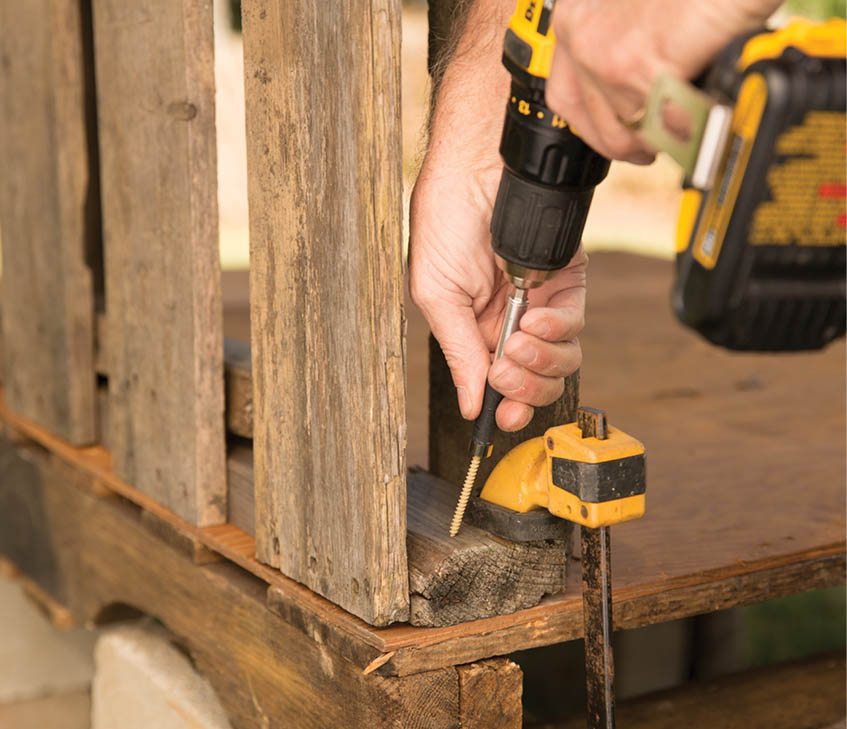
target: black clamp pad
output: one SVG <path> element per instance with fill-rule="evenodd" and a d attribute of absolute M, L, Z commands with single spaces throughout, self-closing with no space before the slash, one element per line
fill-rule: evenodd
<path fill-rule="evenodd" d="M 523 542 L 556 539 L 570 539 L 574 527 L 573 523 L 555 516 L 545 509 L 521 513 L 487 501 L 475 495 L 470 500 L 466 518 L 475 526 L 486 530 L 496 536 L 518 542 Z"/>

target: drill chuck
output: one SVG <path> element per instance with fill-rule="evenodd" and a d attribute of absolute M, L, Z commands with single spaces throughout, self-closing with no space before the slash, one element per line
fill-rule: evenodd
<path fill-rule="evenodd" d="M 492 246 L 500 266 L 516 285 L 536 287 L 554 273 L 568 265 L 579 246 L 594 189 L 607 175 L 610 162 L 583 142 L 563 120 L 545 105 L 543 88 L 529 88 L 515 79 L 512 83 L 500 147 L 504 167 L 491 221 Z"/>

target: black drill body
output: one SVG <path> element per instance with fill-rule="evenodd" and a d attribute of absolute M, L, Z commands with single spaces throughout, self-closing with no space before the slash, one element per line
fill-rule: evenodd
<path fill-rule="evenodd" d="M 591 148 L 557 115 L 548 108 L 544 100 L 545 80 L 528 74 L 509 56 L 508 41 L 503 61 L 513 76 L 500 147 L 504 167 L 491 221 L 492 246 L 500 266 L 517 288 L 531 288 L 568 265 L 579 247 L 594 189 L 607 175 L 610 162 Z M 471 451 L 477 453 L 490 450 L 496 428 L 495 412 L 503 396 L 487 384 L 482 410 L 475 424 Z"/>

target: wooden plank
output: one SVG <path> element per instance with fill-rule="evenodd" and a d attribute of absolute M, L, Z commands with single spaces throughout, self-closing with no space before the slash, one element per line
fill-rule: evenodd
<path fill-rule="evenodd" d="M 692 729 L 820 729 L 844 725 L 845 664 L 844 655 L 824 655 L 790 663 L 764 667 L 703 682 L 693 683 L 620 703 L 617 712 L 618 723 L 630 729 L 674 729 L 681 726 Z M 581 716 L 553 725 L 536 725 L 527 729 L 583 729 L 586 720 Z"/>
<path fill-rule="evenodd" d="M 97 434 L 96 420 L 93 330 L 94 305 L 93 292 L 100 239 L 96 177 L 96 141 L 88 132 L 94 110 L 91 83 L 89 21 L 83 0 L 34 0 L 26 3 L 0 2 L 0 90 L 0 227 L 2 231 L 2 358 L 2 376 L 10 407 L 79 446 L 94 442 Z"/>
<path fill-rule="evenodd" d="M 511 661 L 503 658 L 458 667 L 460 706 L 460 728 L 465 729 L 520 729 L 523 725 L 522 704 L 523 676 L 520 667 Z"/>
<path fill-rule="evenodd" d="M 842 583 L 844 579 L 844 382 L 844 348 L 837 345 L 819 353 L 777 357 L 720 352 L 675 325 L 666 304 L 671 264 L 630 256 L 597 253 L 591 257 L 590 325 L 582 337 L 588 364 L 582 382 L 592 394 L 590 402 L 606 408 L 614 422 L 645 441 L 648 455 L 648 509 L 645 518 L 613 530 L 613 570 L 616 619 L 621 627 L 635 627 Z M 278 588 L 295 610 L 315 621 L 338 651 L 354 657 L 363 643 L 373 649 L 360 663 L 364 669 L 379 653 L 392 656 L 377 670 L 383 674 L 414 672 L 580 637 L 582 621 L 577 566 L 565 593 L 517 613 L 444 628 L 397 627 L 375 630 L 254 559 L 252 540 L 232 542 L 211 530 L 194 530 L 204 543 Z M 157 506 L 113 475 L 103 449 L 76 449 L 4 408 L 0 399 L 0 418 L 149 511 Z M 806 413 L 814 413 L 822 437 L 796 442 L 794 435 Z M 797 483 L 815 482 L 815 499 L 797 499 Z M 176 519 L 173 514 L 158 506 L 162 519 Z M 181 529 L 195 529 L 180 519 Z"/>
<path fill-rule="evenodd" d="M 101 448 L 76 449 L 5 409 L 0 392 L 0 418 L 7 423 L 7 436 L 21 444 L 30 438 L 101 485 L 108 487 L 270 584 L 271 606 L 310 635 L 320 635 L 323 642 L 364 670 L 376 661 L 381 675 L 406 675 L 582 637 L 582 620 L 579 569 L 571 569 L 565 593 L 544 600 L 538 606 L 511 614 L 440 628 L 401 626 L 376 629 L 255 559 L 254 538 L 231 525 L 197 528 L 113 476 L 108 453 Z M 736 544 L 727 553 L 715 548 L 724 537 L 708 538 L 716 522 L 714 513 L 694 508 L 692 513 L 700 517 L 687 525 L 697 534 L 701 523 L 704 534 L 687 548 L 683 540 L 671 551 L 660 541 L 633 539 L 614 543 L 615 624 L 620 628 L 630 628 L 761 601 L 845 582 L 845 552 L 843 508 L 830 508 L 835 501 L 823 481 L 821 499 L 815 503 L 821 510 L 814 519 L 799 513 L 799 525 L 793 524 L 791 539 L 779 538 L 781 531 L 763 546 L 756 542 L 757 557 L 749 541 Z M 789 494 L 790 504 L 783 499 L 763 503 L 758 517 L 768 524 L 771 509 L 789 511 L 796 500 Z M 736 486 L 730 479 L 715 486 L 717 505 L 723 488 L 731 491 Z M 696 570 L 687 555 L 696 553 L 710 569 Z M 676 481 L 666 486 L 676 492 Z"/>
<path fill-rule="evenodd" d="M 409 622 L 415 626 L 438 627 L 509 613 L 538 604 L 543 596 L 560 592 L 565 587 L 565 567 L 570 549 L 569 541 L 518 543 L 496 538 L 485 531 L 468 524 L 456 538 L 449 537 L 449 525 L 455 505 L 455 491 L 449 484 L 418 469 L 413 469 L 408 476 L 408 523 L 407 546 L 409 560 L 410 598 L 411 608 Z M 239 445 L 228 457 L 230 523 L 253 535 L 252 507 L 253 480 L 252 451 Z"/>
<path fill-rule="evenodd" d="M 253 487 L 253 448 L 238 444 L 229 449 L 227 460 L 227 487 L 228 523 L 255 537 Z"/>
<path fill-rule="evenodd" d="M 253 439 L 253 391 L 250 343 L 225 337 L 224 342 L 225 419 L 228 432 L 240 437 Z M 107 320 L 105 314 L 99 313 L 96 318 L 95 357 L 95 371 L 101 376 L 108 377 L 109 371 Z"/>
<path fill-rule="evenodd" d="M 251 0 L 243 4 L 251 255 L 251 325 L 254 389 L 254 443 L 257 549 L 259 558 L 373 624 L 381 625 L 408 618 L 408 582 L 406 558 L 404 341 L 403 328 L 401 131 L 399 115 L 399 56 L 401 4 L 398 0 L 347 0 L 328 9 L 305 0 Z"/>
<path fill-rule="evenodd" d="M 43 514 L 43 524 L 52 539 L 38 541 L 20 569 L 41 582 L 39 565 L 47 565 L 51 573 L 49 594 L 64 603 L 80 623 L 91 624 L 114 612 L 115 605 L 129 606 L 158 618 L 181 639 L 198 669 L 211 683 L 234 726 L 261 729 L 272 726 L 322 729 L 329 727 L 412 729 L 458 727 L 458 675 L 453 667 L 398 679 L 363 674 L 362 670 L 276 616 L 265 606 L 265 584 L 230 564 L 215 564 L 201 568 L 146 527 L 138 509 L 123 501 L 97 499 L 87 490 L 86 475 L 42 451 L 33 457 L 25 478 L 0 476 L 0 492 L 5 498 L 11 490 L 26 491 L 28 502 Z M 17 507 L 2 510 L 0 532 L 26 533 L 31 510 Z"/>
<path fill-rule="evenodd" d="M 805 591 L 845 584 L 844 542 L 840 542 L 804 556 L 798 561 L 744 566 L 740 569 L 694 577 L 687 581 L 677 581 L 626 588 L 614 587 L 614 622 L 616 629 L 630 629 L 732 607 L 749 605 Z M 382 671 L 387 675 L 404 675 L 449 662 L 461 663 L 581 638 L 583 634 L 580 587 L 576 570 L 571 570 L 574 579 L 562 595 L 545 599 L 537 606 L 509 615 L 489 618 L 460 625 L 428 630 L 427 634 L 409 632 L 422 629 L 399 626 L 389 635 L 383 635 L 383 648 L 394 653 Z"/>
<path fill-rule="evenodd" d="M 249 344 L 227 338 L 224 343 L 226 424 L 228 431 L 238 436 L 253 439 L 253 392 L 251 354 Z"/>
<path fill-rule="evenodd" d="M 120 476 L 188 520 L 204 526 L 226 520 L 224 451 L 221 290 L 218 247 L 212 16 L 212 4 L 195 0 L 154 0 L 141 4 L 112 0 L 93 0 L 106 277 L 110 405 L 110 443 Z"/>
<path fill-rule="evenodd" d="M 455 490 L 446 482 L 421 471 L 413 471 L 408 478 L 408 545 L 411 606 L 410 624 L 421 626 L 445 626 L 512 612 L 538 604 L 544 595 L 561 592 L 565 585 L 565 571 L 569 540 L 553 540 L 519 543 L 500 539 L 468 523 L 454 539 L 449 536 L 449 527 L 455 505 Z"/>

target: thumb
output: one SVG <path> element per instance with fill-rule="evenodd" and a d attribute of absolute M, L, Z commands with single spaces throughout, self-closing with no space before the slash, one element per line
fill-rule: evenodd
<path fill-rule="evenodd" d="M 439 343 L 451 372 L 453 382 L 456 387 L 459 406 L 462 416 L 466 419 L 476 418 L 481 409 L 484 389 L 490 362 L 490 354 L 481 334 L 475 313 L 470 305 L 459 305 L 444 303 L 430 305 L 424 312 L 434 336 Z"/>

